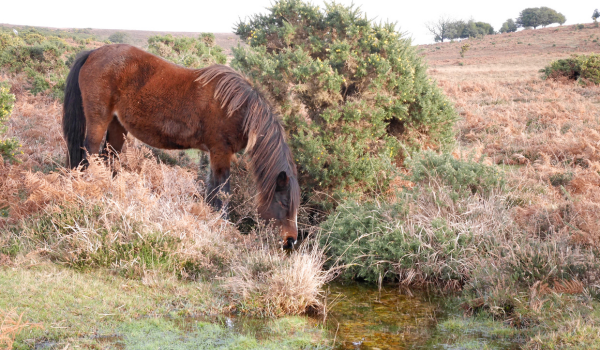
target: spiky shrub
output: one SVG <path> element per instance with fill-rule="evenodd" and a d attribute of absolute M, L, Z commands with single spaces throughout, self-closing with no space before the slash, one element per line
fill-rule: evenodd
<path fill-rule="evenodd" d="M 5 86 L 0 86 L 0 155 L 4 160 L 17 161 L 15 155 L 19 147 L 19 143 L 17 139 L 13 138 L 4 138 L 4 134 L 6 133 L 7 129 L 6 123 L 10 117 L 13 107 L 15 99 L 15 96 L 9 92 L 9 88 Z"/>
<path fill-rule="evenodd" d="M 321 243 L 329 246 L 330 263 L 347 266 L 343 273 L 346 277 L 363 279 L 374 282 L 381 278 L 399 279 L 409 283 L 433 281 L 458 285 L 469 279 L 471 272 L 488 250 L 492 250 L 499 245 L 494 235 L 502 237 L 510 219 L 503 197 L 499 196 L 504 186 L 503 174 L 496 168 L 471 160 L 458 160 L 449 155 L 438 155 L 431 152 L 416 155 L 407 165 L 412 174 L 405 180 L 409 185 L 391 197 L 364 202 L 346 201 L 322 224 L 325 233 Z"/>
<path fill-rule="evenodd" d="M 581 84 L 600 84 L 600 54 L 591 54 L 587 55 L 574 55 L 573 57 L 565 59 L 561 59 L 551 62 L 551 64 L 540 70 L 543 79 L 557 79 L 564 78 L 572 80 L 575 80 Z"/>
<path fill-rule="evenodd" d="M 216 45 L 215 36 L 211 33 L 203 33 L 198 38 L 182 37 L 174 37 L 169 34 L 162 36 L 158 35 L 148 38 L 148 51 L 180 65 L 191 68 L 202 68 L 212 64 L 222 64 L 226 63 L 226 57 L 221 47 Z"/>
<path fill-rule="evenodd" d="M 394 24 L 375 25 L 356 8 L 331 3 L 323 9 L 298 0 L 276 1 L 266 15 L 257 15 L 237 24 L 236 33 L 247 41 L 249 47 L 235 48 L 232 66 L 244 72 L 271 95 L 281 113 L 301 173 L 304 190 L 321 190 L 338 198 L 385 190 L 392 176 L 395 162 L 400 162 L 412 151 L 424 148 L 442 149 L 453 142 L 453 124 L 457 117 L 450 103 L 433 81 L 426 75 L 426 67 L 410 40 L 394 29 Z"/>
<path fill-rule="evenodd" d="M 465 54 L 470 48 L 470 44 L 465 44 L 461 46 L 460 54 L 463 59 Z"/>

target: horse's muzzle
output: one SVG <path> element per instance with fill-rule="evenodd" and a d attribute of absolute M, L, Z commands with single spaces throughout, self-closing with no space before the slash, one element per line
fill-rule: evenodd
<path fill-rule="evenodd" d="M 294 245 L 296 242 L 293 238 L 289 237 L 284 241 L 283 248 L 283 249 L 288 250 L 292 249 L 294 246 Z"/>

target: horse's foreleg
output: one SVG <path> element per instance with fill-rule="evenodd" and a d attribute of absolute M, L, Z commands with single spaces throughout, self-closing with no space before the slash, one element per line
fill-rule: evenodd
<path fill-rule="evenodd" d="M 223 203 L 223 195 L 228 195 L 230 192 L 230 184 L 229 180 L 230 172 L 230 164 L 232 156 L 232 152 L 226 152 L 210 151 L 210 166 L 211 170 L 209 176 L 207 187 L 207 202 L 220 211 L 222 209 L 226 217 L 227 213 L 226 203 Z"/>

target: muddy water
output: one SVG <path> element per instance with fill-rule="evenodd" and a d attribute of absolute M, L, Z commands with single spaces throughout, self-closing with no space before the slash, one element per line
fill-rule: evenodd
<path fill-rule="evenodd" d="M 358 284 L 343 285 L 339 284 L 329 286 L 329 294 L 328 301 L 330 309 L 326 322 L 328 328 L 334 332 L 335 349 L 398 349 L 419 347 L 428 343 L 432 337 L 438 321 L 446 317 L 443 306 L 444 299 L 425 293 L 412 294 L 400 293 L 396 286 L 385 286 L 380 289 Z"/>
<path fill-rule="evenodd" d="M 498 337 L 499 331 L 482 322 L 472 319 L 463 324 L 460 308 L 456 305 L 449 305 L 450 297 L 423 291 L 405 291 L 401 293 L 397 286 L 384 286 L 380 289 L 372 286 L 357 284 L 331 284 L 329 288 L 328 302 L 331 303 L 326 323 L 334 338 L 334 349 L 487 349 L 509 350 L 521 348 L 517 340 Z M 452 318 L 461 327 L 450 327 L 443 322 Z"/>

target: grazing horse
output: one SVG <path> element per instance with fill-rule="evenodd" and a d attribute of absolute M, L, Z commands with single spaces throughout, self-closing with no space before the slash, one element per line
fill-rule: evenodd
<path fill-rule="evenodd" d="M 181 67 L 130 45 L 117 44 L 105 46 L 80 54 L 72 66 L 66 82 L 63 119 L 63 130 L 68 149 L 68 166 L 73 168 L 86 163 L 86 153 L 95 154 L 102 152 L 103 140 L 117 152 L 121 151 L 128 132 L 150 146 L 166 149 L 199 149 L 209 153 L 210 171 L 207 187 L 207 201 L 220 210 L 223 205 L 218 192 L 229 192 L 230 164 L 233 154 L 244 149 L 248 153 L 257 188 L 258 213 L 263 220 L 273 220 L 280 229 L 285 248 L 291 248 L 297 239 L 297 213 L 300 197 L 296 168 L 289 148 L 285 141 L 283 128 L 266 99 L 240 74 L 225 65 L 214 65 L 198 70 Z"/>

